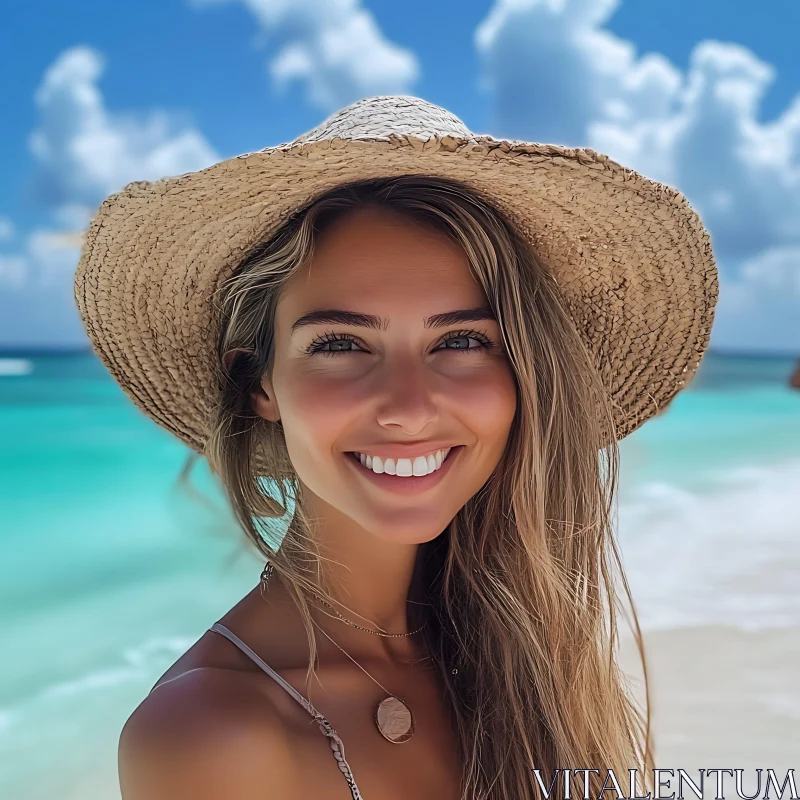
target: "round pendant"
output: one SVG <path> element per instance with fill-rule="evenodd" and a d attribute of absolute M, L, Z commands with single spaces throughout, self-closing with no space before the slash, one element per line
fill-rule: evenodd
<path fill-rule="evenodd" d="M 393 743 L 404 743 L 412 737 L 414 730 L 413 717 L 409 708 L 398 697 L 388 696 L 378 705 L 375 718 L 378 729 L 385 739 Z"/>

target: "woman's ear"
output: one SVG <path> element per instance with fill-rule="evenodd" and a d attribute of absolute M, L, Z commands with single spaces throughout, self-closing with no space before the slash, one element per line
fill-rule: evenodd
<path fill-rule="evenodd" d="M 257 415 L 269 421 L 276 422 L 280 421 L 280 414 L 270 380 L 267 376 L 263 376 L 259 384 L 252 390 L 250 395 L 252 408 Z"/>
<path fill-rule="evenodd" d="M 270 421 L 279 421 L 280 416 L 268 376 L 263 376 L 258 386 L 250 392 L 251 406 L 253 411 L 259 416 Z M 235 348 L 225 352 L 222 358 L 222 364 L 226 373 L 230 373 L 237 356 L 253 352 L 245 348 Z"/>

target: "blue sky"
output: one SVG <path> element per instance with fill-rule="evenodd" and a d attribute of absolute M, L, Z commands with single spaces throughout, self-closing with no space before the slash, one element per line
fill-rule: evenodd
<path fill-rule="evenodd" d="M 720 298 L 711 345 L 719 350 L 800 352 L 800 66 L 796 38 L 800 25 L 800 0 L 774 0 L 762 5 L 738 0 L 406 0 L 401 4 L 384 0 L 142 0 L 133 3 L 5 0 L 0 31 L 3 121 L 0 137 L 4 181 L 0 182 L 0 347 L 79 347 L 88 345 L 72 299 L 72 276 L 79 252 L 70 232 L 80 229 L 103 198 L 129 181 L 196 170 L 223 158 L 293 139 L 345 104 L 372 94 L 412 93 L 454 111 L 473 131 L 511 138 L 593 147 L 630 167 L 682 190 L 710 229 L 720 269 Z"/>

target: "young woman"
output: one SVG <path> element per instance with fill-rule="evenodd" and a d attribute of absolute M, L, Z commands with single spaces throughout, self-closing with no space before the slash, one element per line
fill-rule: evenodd
<path fill-rule="evenodd" d="M 618 590 L 631 599 L 613 535 L 619 440 L 663 408 L 691 378 L 708 343 L 717 293 L 717 275 L 707 233 L 683 196 L 589 150 L 499 140 L 473 134 L 455 116 L 418 98 L 389 96 L 359 100 L 298 140 L 169 180 L 134 184 L 107 200 L 92 223 L 76 277 L 76 299 L 96 352 L 141 409 L 208 459 L 251 543 L 268 559 L 260 582 L 164 674 L 124 725 L 118 760 L 123 800 L 353 798 L 372 800 L 575 797 L 599 795 L 611 769 L 628 792 L 629 770 L 636 770 L 636 791 L 648 791 L 653 759 L 648 719 L 628 695 L 616 659 Z M 594 772 L 565 784 L 564 769 Z"/>

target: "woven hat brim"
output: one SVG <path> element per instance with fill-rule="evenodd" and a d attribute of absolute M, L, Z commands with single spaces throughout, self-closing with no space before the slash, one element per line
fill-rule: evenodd
<path fill-rule="evenodd" d="M 204 170 L 154 182 L 134 182 L 105 200 L 90 226 L 75 275 L 75 300 L 94 351 L 138 408 L 198 452 L 203 452 L 216 399 L 213 373 L 218 320 L 212 296 L 254 243 L 280 225 L 296 209 L 331 187 L 350 181 L 407 174 L 438 175 L 463 181 L 490 197 L 527 236 L 560 285 L 572 317 L 590 349 L 614 406 L 618 440 L 623 438 L 665 407 L 693 376 L 708 345 L 718 293 L 718 277 L 709 234 L 684 196 L 673 188 L 651 180 L 593 150 L 496 139 L 490 136 L 421 138 L 394 134 L 383 140 L 330 139 L 278 146 L 223 161 Z"/>

